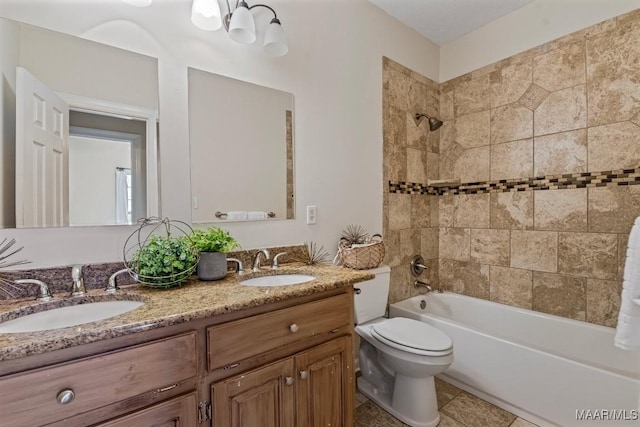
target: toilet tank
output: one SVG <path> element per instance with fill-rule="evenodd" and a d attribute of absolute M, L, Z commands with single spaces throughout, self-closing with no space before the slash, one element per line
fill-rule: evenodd
<path fill-rule="evenodd" d="M 354 297 L 355 323 L 360 324 L 384 316 L 388 299 L 389 288 L 390 284 L 390 272 L 391 270 L 389 266 L 383 266 L 365 271 L 375 274 L 375 278 L 371 280 L 354 284 L 354 288 L 360 289 L 360 293 L 355 292 Z"/>

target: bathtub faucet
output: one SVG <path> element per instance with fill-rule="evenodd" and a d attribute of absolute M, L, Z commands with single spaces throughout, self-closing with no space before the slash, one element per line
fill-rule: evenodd
<path fill-rule="evenodd" d="M 416 279 L 413 284 L 415 289 L 421 288 L 421 287 L 426 289 L 427 291 L 427 293 L 432 292 L 433 292 L 433 288 L 428 284 L 419 280 Z"/>
<path fill-rule="evenodd" d="M 414 288 L 425 288 L 427 291 L 427 293 L 432 292 L 434 292 L 434 290 L 430 285 L 426 283 L 419 280 L 415 280 L 413 286 L 414 284 Z M 434 289 L 439 293 L 443 293 L 442 289 L 438 287 L 438 288 Z"/>

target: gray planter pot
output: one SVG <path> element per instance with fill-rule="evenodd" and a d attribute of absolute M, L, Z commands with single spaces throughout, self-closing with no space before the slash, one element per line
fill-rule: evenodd
<path fill-rule="evenodd" d="M 200 252 L 200 259 L 197 266 L 197 274 L 199 279 L 203 281 L 208 281 L 219 280 L 225 277 L 227 272 L 227 254 L 218 252 Z"/>

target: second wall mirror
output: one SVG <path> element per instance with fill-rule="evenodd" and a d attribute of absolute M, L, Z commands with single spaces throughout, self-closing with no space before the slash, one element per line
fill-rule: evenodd
<path fill-rule="evenodd" d="M 293 94 L 191 68 L 188 73 L 189 85 L 189 115 L 192 215 L 192 223 L 205 223 L 228 221 L 282 219 L 294 219 Z"/>

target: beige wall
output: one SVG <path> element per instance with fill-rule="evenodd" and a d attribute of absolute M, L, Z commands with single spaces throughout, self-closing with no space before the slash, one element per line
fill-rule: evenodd
<path fill-rule="evenodd" d="M 445 122 L 439 133 L 439 179 L 461 179 L 462 186 L 422 198 L 437 201 L 437 209 L 427 202 L 418 217 L 431 218 L 430 226 L 434 227 L 433 211 L 438 213 L 438 281 L 443 288 L 475 297 L 613 327 L 617 317 L 627 237 L 635 217 L 640 214 L 640 186 L 632 184 L 640 183 L 640 106 L 636 101 L 640 91 L 638 58 L 640 51 L 640 11 L 635 11 L 537 47 L 440 85 L 440 117 Z M 389 224 L 408 226 L 415 215 L 407 201 L 416 196 L 389 194 Z M 400 182 L 404 164 L 391 154 L 387 158 Z M 384 122 L 390 136 L 399 124 L 391 117 Z M 400 88 L 387 95 L 391 101 L 401 92 Z M 412 243 L 401 243 L 401 251 L 412 249 Z"/>
<path fill-rule="evenodd" d="M 137 8 L 120 1 L 106 2 L 84 2 L 21 0 L 0 0 L 0 15 L 76 35 L 159 58 L 160 116 L 160 155 L 162 215 L 189 221 L 191 214 L 189 173 L 188 102 L 187 67 L 192 67 L 293 93 L 295 97 L 296 220 L 230 224 L 226 226 L 245 248 L 298 243 L 313 240 L 334 252 L 341 229 L 352 223 L 360 224 L 373 233 L 382 230 L 381 194 L 382 160 L 382 72 L 380 58 L 387 55 L 433 79 L 438 76 L 438 47 L 402 25 L 366 0 L 315 1 L 270 1 L 288 34 L 290 49 L 286 57 L 275 59 L 265 56 L 259 43 L 254 46 L 243 46 L 231 41 L 223 30 L 213 33 L 199 30 L 189 22 L 191 1 L 156 1 L 148 8 Z M 112 261 L 121 259 L 121 248 L 133 227 L 94 227 L 38 230 L 1 230 L 0 237 L 12 236 L 25 246 L 24 256 L 35 262 L 29 268 L 74 263 Z M 318 225 L 306 226 L 305 205 L 318 206 Z M 257 18 L 258 31 L 264 31 L 267 19 Z"/>
<path fill-rule="evenodd" d="M 480 68 L 534 47 L 640 7 L 640 0 L 538 0 L 442 46 L 440 50 L 440 68 L 439 81 L 443 82 Z"/>

